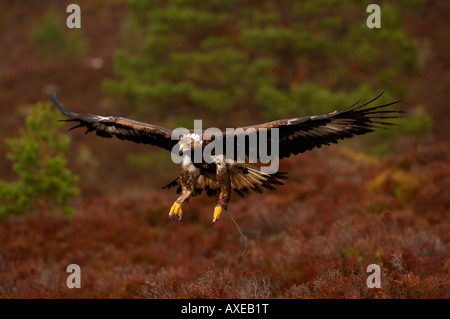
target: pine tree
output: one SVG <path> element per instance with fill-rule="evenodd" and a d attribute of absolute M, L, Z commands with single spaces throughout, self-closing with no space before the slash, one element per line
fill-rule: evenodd
<path fill-rule="evenodd" d="M 107 91 L 126 99 L 133 105 L 138 116 L 149 116 L 173 125 L 184 124 L 182 118 L 204 118 L 203 114 L 211 114 L 216 125 L 251 124 L 256 120 L 272 120 L 276 118 L 306 114 L 319 114 L 352 105 L 357 100 L 367 100 L 383 90 L 389 92 L 384 96 L 385 102 L 393 97 L 388 95 L 405 92 L 405 82 L 419 67 L 417 48 L 406 36 L 403 29 L 405 10 L 419 6 L 421 1 L 408 0 L 382 4 L 382 29 L 369 29 L 366 24 L 367 15 L 365 2 L 328 0 L 314 1 L 235 1 L 231 0 L 199 1 L 180 0 L 162 1 L 127 0 L 130 15 L 123 34 L 123 48 L 115 55 L 115 66 L 118 80 L 105 80 L 104 87 Z"/>
<path fill-rule="evenodd" d="M 69 145 L 69 135 L 58 133 L 60 125 L 57 121 L 60 116 L 47 104 L 39 104 L 33 107 L 30 115 L 26 118 L 25 129 L 20 130 L 20 138 L 7 138 L 6 142 L 11 150 L 6 156 L 13 162 L 13 168 L 20 178 L 14 182 L 0 181 L 0 216 L 6 216 L 10 214 L 25 214 L 37 209 L 53 209 L 60 208 L 63 214 L 69 215 L 73 212 L 68 203 L 69 199 L 79 193 L 76 183 L 78 179 L 66 166 L 67 162 L 64 151 Z"/>

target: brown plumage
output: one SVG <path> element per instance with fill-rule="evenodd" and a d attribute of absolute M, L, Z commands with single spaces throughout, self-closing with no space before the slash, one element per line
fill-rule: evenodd
<path fill-rule="evenodd" d="M 235 163 L 229 165 L 230 184 L 231 190 L 241 197 L 244 197 L 252 191 L 259 193 L 263 193 L 264 190 L 275 190 L 277 186 L 284 185 L 280 180 L 288 179 L 285 172 L 277 172 L 273 174 L 263 174 L 254 166 L 246 164 L 239 164 L 235 162 Z M 207 170 L 202 172 L 204 173 L 200 175 L 195 185 L 195 189 L 192 196 L 196 196 L 202 194 L 204 192 L 209 196 L 215 196 L 221 192 L 221 185 L 217 178 L 212 174 L 208 174 Z M 164 186 L 163 189 L 169 189 L 173 187 L 177 187 L 176 194 L 181 194 L 180 176 L 178 177 L 170 183 Z"/>
<path fill-rule="evenodd" d="M 60 104 L 55 94 L 51 94 L 51 99 L 53 103 L 61 113 L 70 118 L 63 121 L 70 122 L 78 122 L 78 124 L 69 129 L 71 130 L 82 127 L 86 128 L 85 134 L 95 131 L 96 135 L 103 137 L 110 138 L 114 136 L 120 139 L 132 141 L 136 143 L 151 144 L 165 149 L 170 151 L 177 143 L 177 141 L 171 139 L 172 131 L 162 127 L 150 124 L 140 122 L 120 117 L 107 116 L 107 117 L 90 114 L 81 114 L 69 111 Z"/>

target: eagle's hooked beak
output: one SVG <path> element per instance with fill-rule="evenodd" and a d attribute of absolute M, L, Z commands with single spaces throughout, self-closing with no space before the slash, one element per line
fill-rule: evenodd
<path fill-rule="evenodd" d="M 179 156 L 182 156 L 184 151 L 183 152 L 184 146 L 183 144 L 180 144 L 179 149 Z"/>
<path fill-rule="evenodd" d="M 191 149 L 191 145 L 189 143 L 185 144 L 187 143 L 179 143 L 179 156 L 183 156 L 183 154 Z"/>

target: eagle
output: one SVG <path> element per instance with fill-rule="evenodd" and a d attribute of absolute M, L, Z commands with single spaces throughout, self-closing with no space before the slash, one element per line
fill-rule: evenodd
<path fill-rule="evenodd" d="M 245 127 L 239 130 L 228 130 L 206 138 L 205 131 L 186 130 L 174 137 L 174 131 L 160 126 L 144 123 L 121 117 L 75 113 L 63 107 L 54 92 L 50 97 L 56 108 L 68 118 L 62 121 L 77 123 L 70 130 L 82 127 L 86 128 L 86 134 L 93 131 L 99 136 L 109 138 L 114 136 L 118 139 L 157 146 L 181 156 L 181 175 L 162 188 L 167 189 L 175 187 L 179 196 L 169 210 L 169 218 L 179 221 L 182 216 L 182 204 L 190 198 L 205 192 L 209 197 L 219 194 L 217 203 L 214 209 L 212 224 L 216 222 L 224 209 L 227 213 L 232 191 L 242 197 L 252 192 L 261 193 L 265 190 L 273 190 L 284 184 L 283 180 L 287 179 L 286 172 L 268 172 L 253 163 L 259 164 L 263 162 L 258 149 L 265 140 L 268 151 L 275 151 L 273 145 L 277 145 L 276 160 L 282 159 L 348 138 L 370 132 L 377 128 L 383 128 L 392 124 L 389 120 L 399 117 L 400 111 L 386 108 L 401 101 L 397 101 L 378 105 L 372 105 L 384 92 L 365 103 L 357 102 L 346 109 L 322 115 L 308 116 L 279 120 Z M 214 148 L 208 156 L 195 161 L 193 154 L 198 150 L 203 151 L 212 144 L 223 146 Z M 250 143 L 253 137 L 258 138 L 260 143 Z M 241 154 L 235 150 L 242 150 Z"/>

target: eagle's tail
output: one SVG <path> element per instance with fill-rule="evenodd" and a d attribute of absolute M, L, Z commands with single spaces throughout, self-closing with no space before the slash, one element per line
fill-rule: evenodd
<path fill-rule="evenodd" d="M 285 172 L 277 172 L 273 174 L 266 173 L 262 171 L 256 167 L 248 164 L 237 164 L 236 167 L 237 169 L 232 171 L 231 180 L 234 191 L 240 196 L 243 197 L 251 191 L 262 193 L 264 189 L 275 190 L 276 187 L 285 184 L 280 180 L 284 180 L 288 179 Z"/>
<path fill-rule="evenodd" d="M 278 186 L 285 184 L 281 181 L 288 179 L 285 172 L 277 172 L 273 174 L 266 173 L 254 166 L 247 164 L 239 163 L 235 163 L 231 170 L 231 182 L 233 190 L 240 196 L 243 197 L 252 191 L 261 193 L 265 190 L 274 190 Z M 214 196 L 221 192 L 219 182 L 211 180 L 204 176 L 200 176 L 197 186 L 192 196 L 200 195 L 204 191 L 209 196 Z M 177 187 L 176 193 L 181 194 L 180 178 L 178 177 L 171 182 L 163 187 L 163 189 L 169 189 L 173 187 Z"/>
<path fill-rule="evenodd" d="M 163 189 L 169 189 L 175 186 L 179 185 L 179 177 L 177 177 L 177 178 L 173 180 L 173 181 L 166 185 L 161 188 Z"/>

